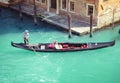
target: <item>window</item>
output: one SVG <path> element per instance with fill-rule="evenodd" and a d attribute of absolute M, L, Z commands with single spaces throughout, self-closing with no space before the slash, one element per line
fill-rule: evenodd
<path fill-rule="evenodd" d="M 46 3 L 46 0 L 36 0 L 36 2 L 45 3 Z"/>
<path fill-rule="evenodd" d="M 62 0 L 62 9 L 65 9 L 66 11 L 66 0 Z"/>
<path fill-rule="evenodd" d="M 74 2 L 70 1 L 70 11 L 74 12 Z"/>
<path fill-rule="evenodd" d="M 35 0 L 38 2 L 40 2 L 40 0 Z"/>
<path fill-rule="evenodd" d="M 89 15 L 94 14 L 94 5 L 92 4 L 87 4 L 87 16 L 91 16 Z"/>
<path fill-rule="evenodd" d="M 35 0 L 39 2 L 41 1 L 39 0 Z"/>
<path fill-rule="evenodd" d="M 45 3 L 46 1 L 47 0 L 42 0 L 42 3 Z"/>
<path fill-rule="evenodd" d="M 94 14 L 93 13 L 93 6 L 88 5 L 88 15 Z"/>

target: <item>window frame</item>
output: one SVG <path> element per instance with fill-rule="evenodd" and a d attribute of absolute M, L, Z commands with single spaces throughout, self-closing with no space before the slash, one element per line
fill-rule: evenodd
<path fill-rule="evenodd" d="M 89 17 L 91 16 L 87 14 L 90 14 L 88 12 L 89 6 L 92 6 L 93 8 L 93 15 L 94 17 L 95 10 L 95 6 L 96 5 L 92 4 L 87 3 L 86 6 L 86 16 Z"/>
<path fill-rule="evenodd" d="M 46 4 L 46 0 L 45 1 L 45 3 L 42 2 L 42 0 L 37 1 L 39 0 L 35 0 L 36 3 Z"/>
<path fill-rule="evenodd" d="M 46 4 L 46 1 L 46 0 L 45 1 L 45 2 L 42 2 L 42 0 L 41 1 L 42 4 Z"/>
<path fill-rule="evenodd" d="M 67 11 L 67 0 L 66 1 L 66 8 L 64 10 L 63 7 L 62 1 L 64 0 L 61 0 L 61 10 Z"/>
<path fill-rule="evenodd" d="M 69 3 L 69 12 L 74 13 L 75 13 L 75 3 L 74 1 L 70 1 Z M 71 2 L 73 2 L 74 4 L 74 11 L 71 11 L 70 8 L 71 10 L 70 3 Z"/>
<path fill-rule="evenodd" d="M 40 3 L 41 3 L 41 0 L 37 1 L 39 0 L 35 0 L 35 2 Z"/>

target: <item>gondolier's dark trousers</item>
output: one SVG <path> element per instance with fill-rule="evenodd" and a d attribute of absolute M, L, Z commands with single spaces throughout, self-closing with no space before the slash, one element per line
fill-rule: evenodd
<path fill-rule="evenodd" d="M 27 44 L 29 43 L 28 38 L 24 37 L 24 43 Z"/>

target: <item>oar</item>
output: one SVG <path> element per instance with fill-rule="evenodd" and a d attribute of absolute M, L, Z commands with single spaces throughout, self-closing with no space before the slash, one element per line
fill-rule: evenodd
<path fill-rule="evenodd" d="M 37 53 L 33 47 L 31 48 L 33 52 L 37 55 L 40 55 L 38 54 Z"/>

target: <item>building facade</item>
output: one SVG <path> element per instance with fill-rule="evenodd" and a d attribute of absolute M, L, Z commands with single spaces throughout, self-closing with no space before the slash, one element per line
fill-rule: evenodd
<path fill-rule="evenodd" d="M 120 20 L 120 0 L 35 0 L 36 3 L 36 6 L 44 9 L 48 12 L 50 12 L 62 15 L 67 15 L 69 12 L 72 16 L 73 17 L 79 19 L 83 21 L 89 22 L 90 16 L 92 13 L 93 15 L 93 23 L 97 25 L 97 27 L 101 27 L 106 26 L 112 23 Z M 24 3 L 29 4 L 33 4 L 33 2 L 34 0 L 24 0 Z"/>

